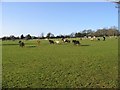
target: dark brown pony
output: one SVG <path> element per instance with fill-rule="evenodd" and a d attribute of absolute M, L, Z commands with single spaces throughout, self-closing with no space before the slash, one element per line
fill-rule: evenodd
<path fill-rule="evenodd" d="M 19 45 L 20 47 L 24 47 L 25 46 L 24 42 L 20 41 L 19 40 Z"/>

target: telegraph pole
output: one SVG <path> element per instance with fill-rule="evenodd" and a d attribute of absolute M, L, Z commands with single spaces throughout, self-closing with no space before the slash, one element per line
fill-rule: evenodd
<path fill-rule="evenodd" d="M 117 7 L 115 8 L 118 8 L 118 29 L 119 33 L 118 40 L 118 80 L 117 83 L 118 81 L 117 87 L 118 85 L 118 89 L 120 89 L 120 67 L 119 69 L 120 65 L 120 0 L 113 0 L 111 1 L 117 4 Z"/>
<path fill-rule="evenodd" d="M 115 8 L 118 8 L 118 29 L 120 33 L 120 0 L 118 2 L 114 2 L 117 3 L 118 6 Z"/>
<path fill-rule="evenodd" d="M 115 8 L 118 8 L 118 29 L 120 33 L 120 0 L 106 0 L 117 4 L 117 7 Z"/>
<path fill-rule="evenodd" d="M 119 90 L 120 88 L 120 67 L 119 69 L 120 65 L 120 45 L 119 47 L 120 43 L 120 0 L 117 2 L 116 2 L 118 6 L 117 5 L 118 11 L 118 28 L 119 32 L 118 43 L 118 86 L 117 84 Z"/>

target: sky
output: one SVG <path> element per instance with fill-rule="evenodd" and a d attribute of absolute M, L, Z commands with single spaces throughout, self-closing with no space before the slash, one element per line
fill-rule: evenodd
<path fill-rule="evenodd" d="M 120 1 L 120 0 L 0 0 L 3 2 L 108 2 L 109 1 L 116 2 Z"/>
<path fill-rule="evenodd" d="M 95 31 L 100 28 L 107 28 L 113 26 L 117 26 L 118 28 L 118 9 L 114 7 L 118 5 L 115 4 L 110 2 L 3 2 L 2 5 L 2 36 L 8 36 L 12 35 L 19 36 L 22 34 L 25 35 L 30 34 L 34 36 L 40 36 L 42 32 L 45 35 L 50 32 L 54 34 L 55 36 L 57 35 L 61 35 L 70 34 L 73 32 L 77 32 L 82 31 L 85 29 L 91 29 Z"/>

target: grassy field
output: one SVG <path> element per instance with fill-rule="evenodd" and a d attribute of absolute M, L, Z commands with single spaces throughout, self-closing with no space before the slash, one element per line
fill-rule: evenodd
<path fill-rule="evenodd" d="M 45 40 L 41 40 L 41 42 L 40 46 L 36 46 L 36 40 L 24 41 L 26 45 L 24 48 L 19 47 L 18 45 L 18 41 L 3 41 L 2 44 L 2 74 L 2 84 L 3 88 L 15 88 L 13 87 L 20 88 L 24 88 L 28 87 L 33 88 L 115 88 L 117 87 L 118 71 L 118 40 L 114 38 L 107 38 L 106 41 L 99 41 L 81 40 L 81 46 L 76 46 L 71 43 L 69 44 L 51 45 Z"/>
<path fill-rule="evenodd" d="M 2 40 L 0 40 L 0 90 L 2 87 Z"/>

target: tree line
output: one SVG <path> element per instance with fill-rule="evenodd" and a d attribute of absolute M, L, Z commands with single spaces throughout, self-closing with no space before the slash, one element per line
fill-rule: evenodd
<path fill-rule="evenodd" d="M 19 37 L 15 37 L 14 35 L 8 36 L 6 36 L 2 37 L 2 40 L 10 40 L 23 39 L 27 40 L 32 39 L 42 39 L 49 38 L 47 39 L 58 38 L 64 38 L 62 37 L 67 38 L 79 38 L 87 36 L 86 37 L 92 36 L 90 37 L 96 36 L 96 37 L 111 36 L 119 36 L 120 34 L 119 30 L 114 26 L 114 27 L 107 28 L 97 29 L 97 31 L 91 30 L 93 29 L 84 30 L 80 32 L 72 33 L 68 35 L 58 35 L 56 36 L 52 33 L 51 32 L 47 33 L 47 34 L 45 37 L 43 33 L 40 33 L 42 34 L 38 37 L 34 36 L 32 36 L 29 34 L 25 36 L 23 34 Z"/>

